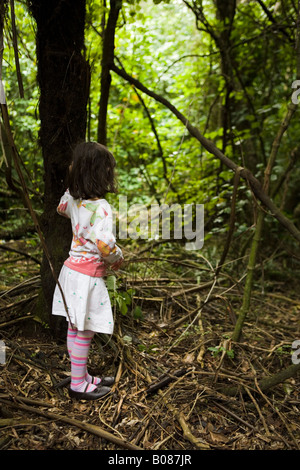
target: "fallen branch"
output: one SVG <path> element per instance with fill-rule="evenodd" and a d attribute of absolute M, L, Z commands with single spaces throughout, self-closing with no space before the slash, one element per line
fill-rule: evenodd
<path fill-rule="evenodd" d="M 38 297 L 38 294 L 35 294 L 30 297 L 23 299 L 0 308 L 0 312 L 2 312 L 9 309 L 17 307 L 21 305 L 23 306 L 24 304 L 29 302 L 33 300 Z"/>
<path fill-rule="evenodd" d="M 166 386 L 176 378 L 183 376 L 186 372 L 186 369 L 181 369 L 169 375 L 165 374 L 163 376 L 159 382 L 154 383 L 150 385 L 148 389 L 146 391 L 147 395 L 149 395 Z"/>
<path fill-rule="evenodd" d="M 278 373 L 266 378 L 261 379 L 258 383 L 259 388 L 263 393 L 271 389 L 277 385 L 284 382 L 284 381 L 297 375 L 300 371 L 300 363 L 298 364 L 293 364 Z M 233 396 L 240 392 L 242 393 L 247 392 L 242 385 L 242 390 L 240 390 L 240 387 L 228 387 L 222 390 L 222 393 L 228 396 Z"/>
<path fill-rule="evenodd" d="M 4 403 L 6 405 L 32 413 L 35 413 L 44 417 L 50 419 L 61 421 L 84 430 L 85 431 L 95 435 L 113 443 L 123 448 L 131 450 L 144 450 L 138 446 L 137 446 L 117 437 L 110 433 L 104 430 L 98 426 L 83 422 L 73 418 L 58 414 L 48 411 L 43 411 L 32 406 L 28 406 L 21 403 L 16 402 L 12 403 L 9 401 L 0 398 L 0 402 Z M 20 398 L 22 401 L 22 397 L 14 397 L 16 400 Z M 48 406 L 47 404 L 44 406 Z"/>
<path fill-rule="evenodd" d="M 213 281 L 209 281 L 200 285 L 194 286 L 190 288 L 181 290 L 177 292 L 168 295 L 173 298 L 179 296 L 181 297 L 187 294 L 194 293 L 211 286 L 212 284 L 213 286 L 214 281 L 212 280 Z"/>
<path fill-rule="evenodd" d="M 0 244 L 0 249 L 1 249 L 5 251 L 14 252 L 23 255 L 23 256 L 32 260 L 36 263 L 40 265 L 41 263 L 41 261 L 37 258 L 23 251 L 16 248 L 11 247 L 5 244 Z"/>
<path fill-rule="evenodd" d="M 169 404 L 167 404 L 168 408 L 172 410 L 173 410 L 174 414 L 176 417 L 182 428 L 184 437 L 192 443 L 197 449 L 204 450 L 209 450 L 210 446 L 206 443 L 200 439 L 194 436 L 190 430 L 183 412 L 180 412 L 175 409 Z"/>
<path fill-rule="evenodd" d="M 23 281 L 17 285 L 14 286 L 3 292 L 1 292 L 0 298 L 8 296 L 10 297 L 19 295 L 21 293 L 29 287 L 32 288 L 32 285 L 34 288 L 40 286 L 40 275 L 36 275 L 38 276 L 35 276 L 30 279 Z"/>
<path fill-rule="evenodd" d="M 24 316 L 10 320 L 6 322 L 0 323 L 0 329 L 4 328 L 5 327 L 13 325 L 19 322 L 21 322 L 27 320 L 34 319 L 34 315 L 28 315 Z"/>

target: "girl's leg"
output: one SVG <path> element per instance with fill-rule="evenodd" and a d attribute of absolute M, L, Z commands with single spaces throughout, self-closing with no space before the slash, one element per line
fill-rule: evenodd
<path fill-rule="evenodd" d="M 70 359 L 71 359 L 73 345 L 76 338 L 78 332 L 77 328 L 73 327 L 69 324 L 68 326 L 67 339 L 67 347 Z M 96 385 L 100 385 L 101 379 L 97 377 L 94 377 L 89 374 L 88 373 L 86 368 L 85 380 L 89 383 Z"/>
<path fill-rule="evenodd" d="M 85 380 L 89 383 L 93 384 L 98 385 L 101 383 L 101 378 L 96 377 L 92 376 L 86 371 L 86 373 Z"/>
<path fill-rule="evenodd" d="M 72 348 L 77 335 L 77 328 L 71 326 L 70 322 L 68 325 L 67 338 L 67 348 L 69 355 L 70 359 L 71 358 Z"/>
<path fill-rule="evenodd" d="M 86 330 L 88 331 L 78 331 L 76 337 L 73 342 L 71 354 L 70 356 L 71 360 L 71 389 L 75 391 L 82 392 L 82 391 L 91 392 L 96 388 L 96 385 L 87 382 L 86 378 L 87 368 L 87 362 L 90 345 L 94 334 L 92 331 Z"/>

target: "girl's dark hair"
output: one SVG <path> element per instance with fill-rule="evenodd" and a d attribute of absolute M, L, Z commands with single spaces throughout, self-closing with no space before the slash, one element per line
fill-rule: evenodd
<path fill-rule="evenodd" d="M 105 194 L 109 192 L 113 193 L 117 193 L 114 170 L 116 164 L 115 160 L 111 152 L 103 145 L 96 142 L 82 142 L 76 146 L 73 155 L 73 160 L 69 176 L 69 191 L 72 197 L 76 199 L 81 199 L 104 198 Z"/>

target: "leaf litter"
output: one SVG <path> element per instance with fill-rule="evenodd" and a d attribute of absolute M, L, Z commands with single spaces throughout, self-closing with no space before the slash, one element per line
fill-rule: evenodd
<path fill-rule="evenodd" d="M 115 375 L 116 381 L 110 394 L 98 401 L 74 401 L 69 398 L 67 387 L 57 387 L 58 383 L 70 374 L 70 366 L 64 337 L 54 338 L 47 326 L 39 323 L 34 315 L 34 308 L 40 287 L 38 267 L 35 261 L 28 258 L 15 261 L 12 252 L 1 253 L 6 271 L 1 276 L 0 308 L 1 312 L 0 339 L 5 346 L 5 362 L 0 365 L 0 447 L 4 450 L 116 450 L 120 449 L 171 450 L 298 450 L 300 445 L 300 428 L 299 419 L 300 397 L 299 377 L 295 375 L 267 390 L 260 390 L 260 380 L 290 366 L 293 342 L 300 337 L 299 313 L 300 303 L 295 294 L 297 287 L 290 282 L 273 282 L 263 294 L 257 284 L 253 292 L 251 312 L 244 327 L 242 341 L 232 345 L 230 337 L 241 300 L 242 286 L 230 277 L 222 274 L 215 280 L 211 271 L 203 264 L 203 260 L 187 258 L 185 252 L 178 250 L 176 258 L 170 249 L 171 259 L 168 255 L 152 254 L 147 259 L 133 255 L 134 263 L 129 262 L 117 276 L 115 296 L 130 291 L 130 297 L 123 298 L 126 305 L 120 314 L 120 299 L 113 298 L 115 317 L 115 331 L 113 336 L 96 335 L 91 347 L 88 366 L 93 375 Z M 14 271 L 7 275 L 13 265 Z"/>

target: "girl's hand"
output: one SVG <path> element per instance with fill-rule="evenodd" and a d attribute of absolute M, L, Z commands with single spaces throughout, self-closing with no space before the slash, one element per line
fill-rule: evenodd
<path fill-rule="evenodd" d="M 58 207 L 57 206 L 57 211 L 59 214 L 68 218 L 68 214 L 67 216 L 66 212 L 68 204 L 67 200 L 66 202 L 60 203 Z"/>
<path fill-rule="evenodd" d="M 115 271 L 117 271 L 121 266 L 123 263 L 124 259 L 123 257 L 121 258 L 110 266 L 110 268 L 114 270 Z"/>

